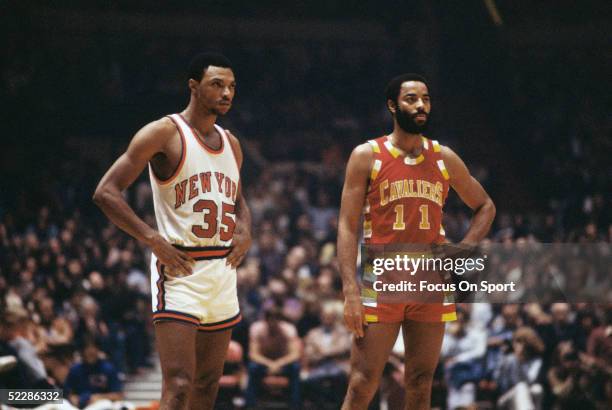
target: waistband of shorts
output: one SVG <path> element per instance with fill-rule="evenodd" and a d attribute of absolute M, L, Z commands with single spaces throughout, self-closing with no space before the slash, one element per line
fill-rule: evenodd
<path fill-rule="evenodd" d="M 205 260 L 222 259 L 227 257 L 232 250 L 232 246 L 220 246 L 198 247 L 188 247 L 177 245 L 172 245 L 176 248 L 182 251 L 187 253 L 189 256 L 198 261 Z"/>

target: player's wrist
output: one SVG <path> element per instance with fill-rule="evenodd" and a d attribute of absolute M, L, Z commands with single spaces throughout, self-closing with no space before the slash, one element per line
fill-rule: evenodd
<path fill-rule="evenodd" d="M 143 242 L 148 246 L 152 248 L 153 248 L 158 244 L 160 240 L 164 240 L 163 239 L 159 233 L 158 231 L 152 230 L 152 231 L 144 236 Z"/>
<path fill-rule="evenodd" d="M 360 291 L 358 286 L 354 285 L 352 286 L 344 287 L 343 289 L 343 293 L 346 301 L 350 301 L 359 300 L 360 302 Z"/>

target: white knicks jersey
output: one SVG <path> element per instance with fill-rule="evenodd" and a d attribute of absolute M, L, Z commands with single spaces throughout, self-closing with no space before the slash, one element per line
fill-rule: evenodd
<path fill-rule="evenodd" d="M 178 128 L 182 144 L 182 153 L 180 163 L 171 177 L 166 180 L 158 179 L 149 162 L 149 169 L 157 226 L 161 235 L 172 244 L 187 247 L 231 246 L 236 219 L 235 212 L 235 204 L 239 181 L 239 170 L 232 146 L 224 130 L 215 124 L 215 127 L 221 136 L 221 147 L 216 151 L 204 145 L 197 137 L 196 133 L 180 114 L 173 114 L 168 116 Z"/>

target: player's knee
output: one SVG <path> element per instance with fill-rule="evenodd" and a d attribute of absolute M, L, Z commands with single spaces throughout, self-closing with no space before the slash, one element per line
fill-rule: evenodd
<path fill-rule="evenodd" d="M 222 375 L 222 370 L 220 371 L 209 371 L 198 375 L 194 381 L 194 388 L 200 390 L 211 390 L 216 388 L 220 379 Z"/>
<path fill-rule="evenodd" d="M 423 370 L 419 369 L 409 370 L 407 368 L 405 375 L 405 380 L 407 388 L 418 389 L 429 389 L 432 383 L 434 375 L 434 370 Z"/>
<path fill-rule="evenodd" d="M 167 378 L 166 383 L 167 388 L 175 395 L 187 395 L 190 391 L 192 387 L 193 383 L 193 377 L 186 372 L 178 372 Z"/>
<path fill-rule="evenodd" d="M 377 378 L 368 372 L 361 372 L 357 371 L 352 373 L 350 377 L 349 388 L 349 392 L 353 397 L 358 398 L 368 398 L 372 397 L 375 393 L 377 388 L 378 382 Z"/>

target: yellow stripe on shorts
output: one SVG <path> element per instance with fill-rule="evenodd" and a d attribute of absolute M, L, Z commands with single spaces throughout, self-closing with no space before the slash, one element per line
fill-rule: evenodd
<path fill-rule="evenodd" d="M 441 315 L 441 321 L 444 322 L 453 321 L 457 320 L 457 317 L 456 312 L 451 312 L 449 313 L 445 313 Z"/>
<path fill-rule="evenodd" d="M 369 314 L 365 314 L 365 318 L 366 322 L 370 323 L 374 322 L 378 322 L 378 316 L 376 315 Z"/>

